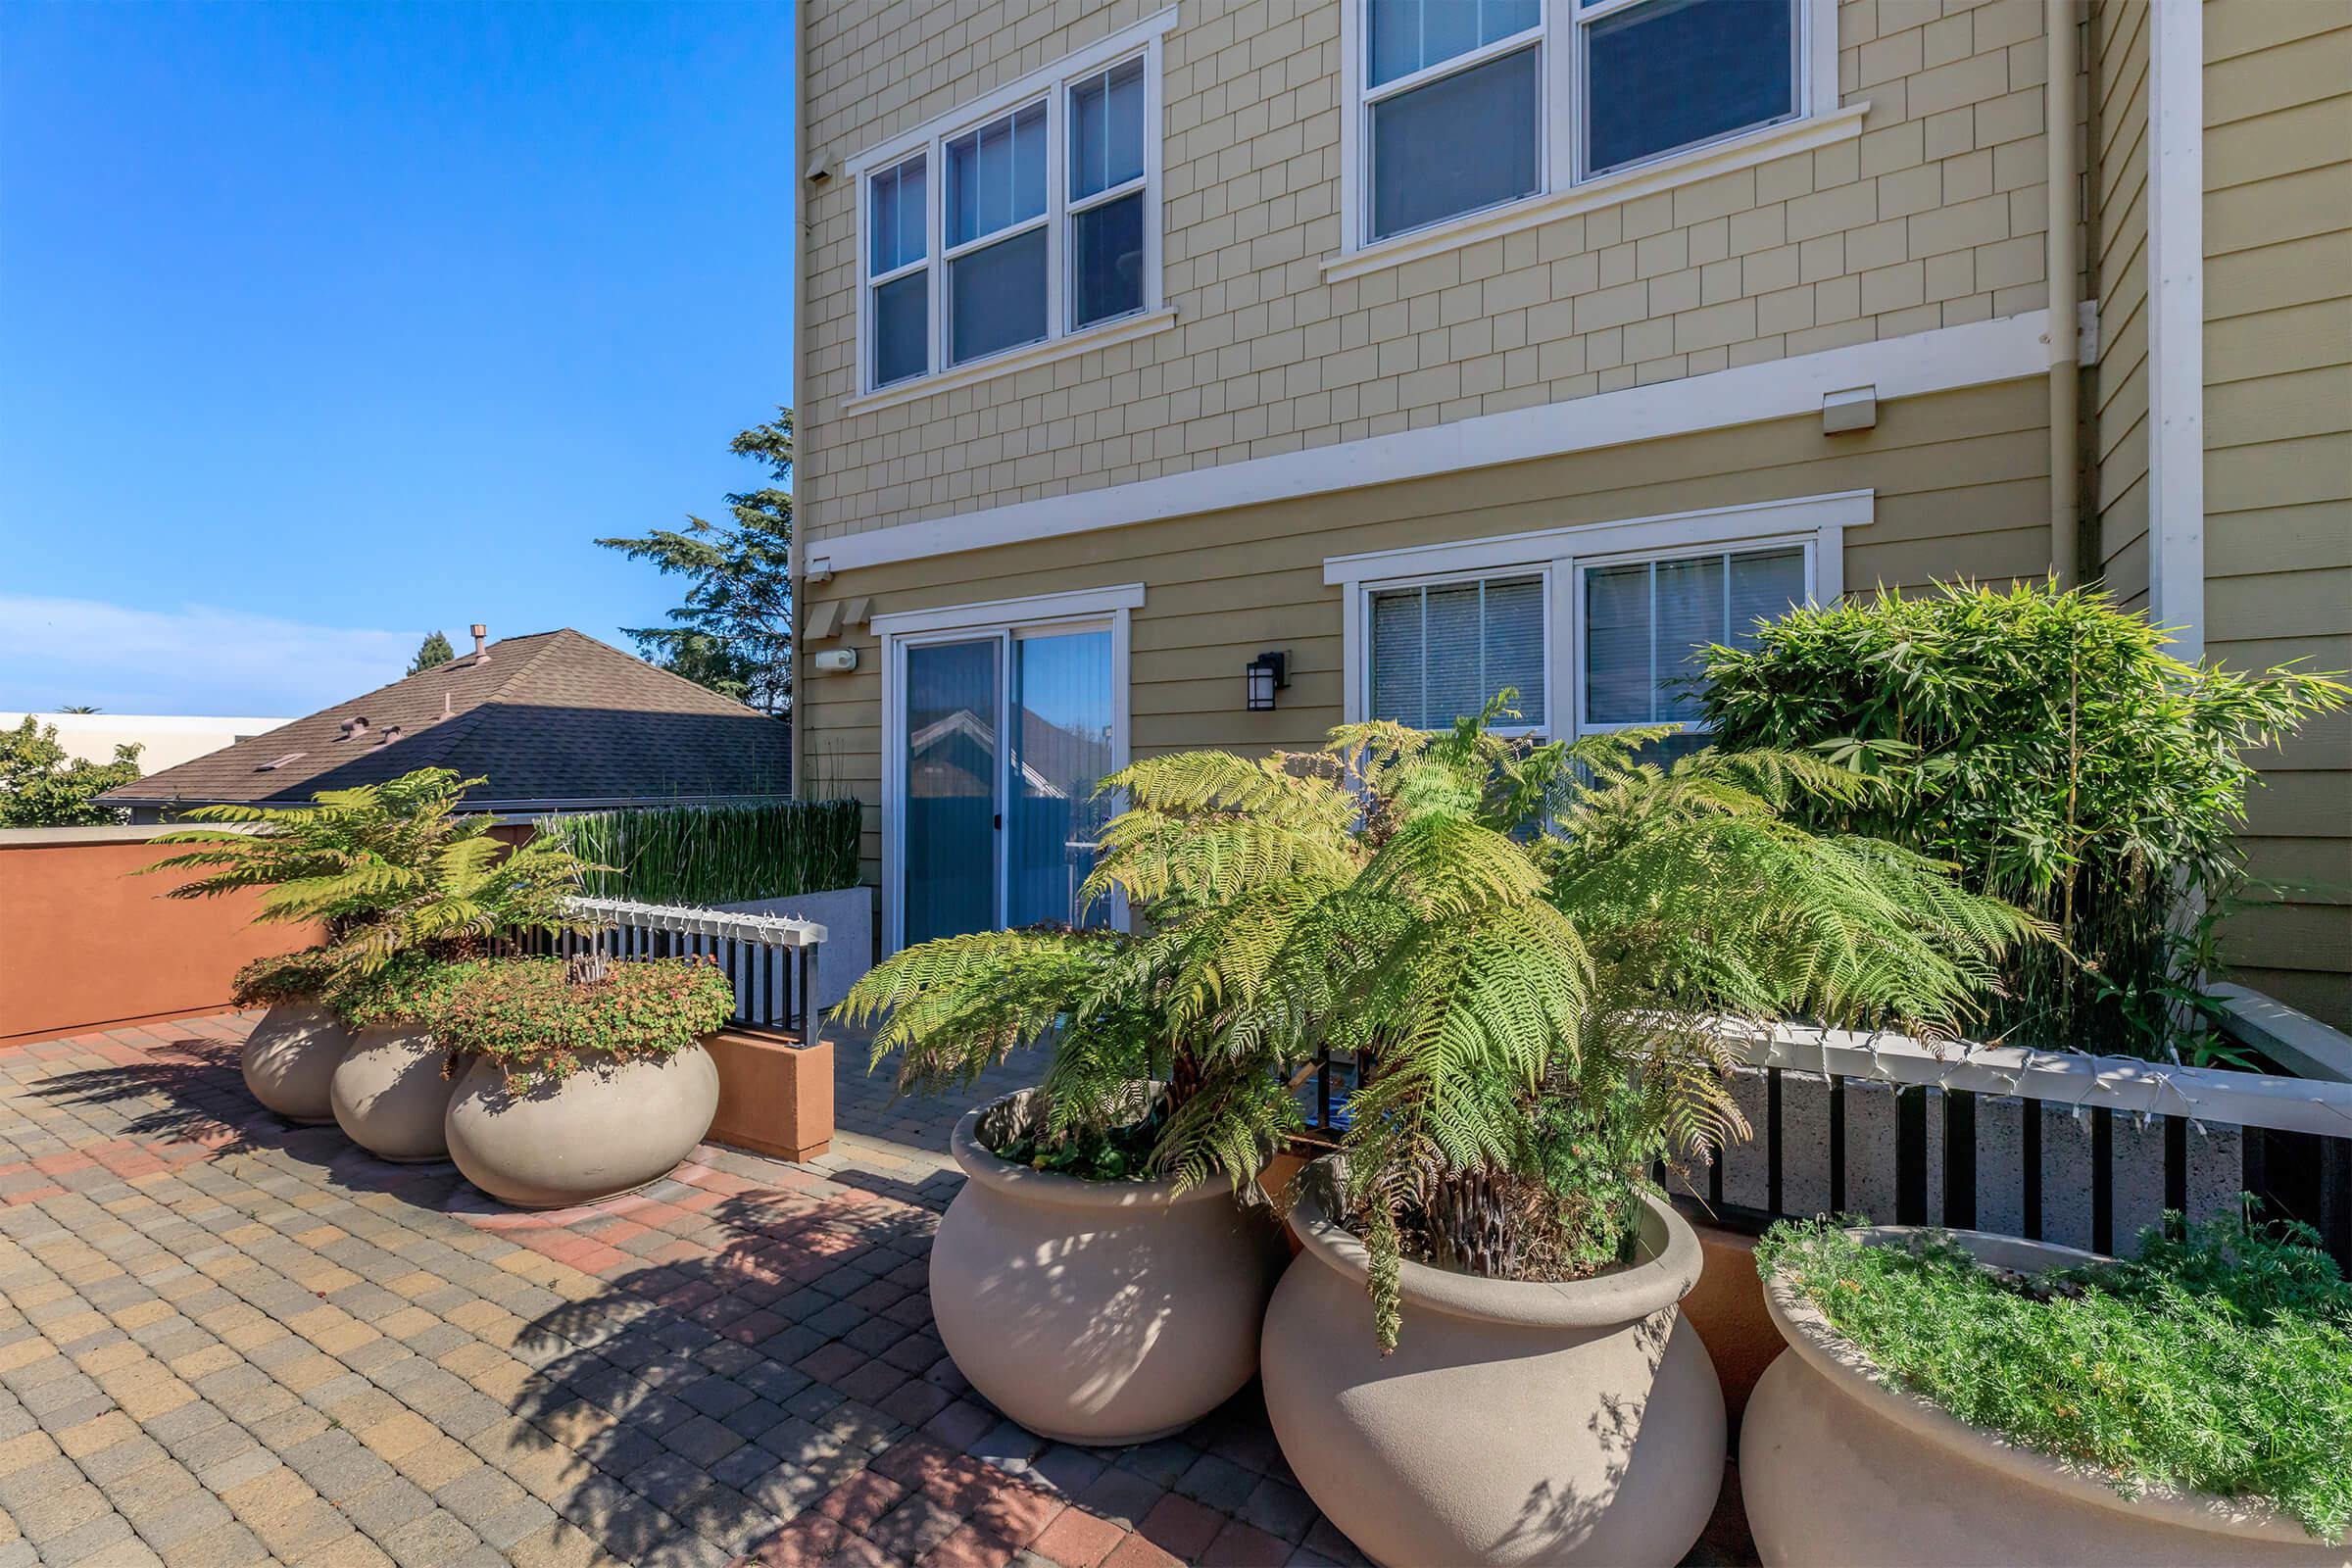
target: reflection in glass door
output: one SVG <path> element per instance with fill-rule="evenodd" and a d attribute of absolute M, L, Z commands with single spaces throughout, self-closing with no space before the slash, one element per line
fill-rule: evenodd
<path fill-rule="evenodd" d="M 1120 765 L 1113 628 L 1095 621 L 1006 628 L 903 645 L 903 715 L 892 739 L 900 804 L 902 912 L 895 938 L 902 946 L 983 929 L 1050 923 L 1109 924 L 1119 916 L 1109 900 L 1081 907 L 1080 890 L 1095 866 L 1101 833 L 1116 804 L 1094 797 L 1098 781 Z"/>
<path fill-rule="evenodd" d="M 906 651 L 906 731 L 903 738 L 905 866 L 904 935 L 906 945 L 992 927 L 995 921 L 1002 636 L 993 634 L 975 640 L 909 646 Z"/>
<path fill-rule="evenodd" d="M 1105 902 L 1081 911 L 1078 892 L 1093 869 L 1101 828 L 1109 816 L 1108 803 L 1095 799 L 1096 784 L 1113 768 L 1112 635 L 1106 626 L 1078 629 L 1043 628 L 1014 634 L 1012 650 L 1009 795 L 1005 924 L 1016 927 L 1046 922 L 1106 924 L 1111 914 Z"/>

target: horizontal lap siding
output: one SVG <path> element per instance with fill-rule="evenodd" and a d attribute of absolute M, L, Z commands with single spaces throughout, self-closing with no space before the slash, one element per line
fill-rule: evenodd
<path fill-rule="evenodd" d="M 876 614 L 1140 581 L 1148 592 L 1132 622 L 1132 738 L 1137 755 L 1207 746 L 1251 750 L 1314 746 L 1342 713 L 1341 592 L 1322 583 L 1323 561 L 1332 556 L 1858 488 L 1878 491 L 1877 521 L 1849 534 L 1844 568 L 1848 588 L 1916 587 L 1956 577 L 2038 576 L 2046 562 L 2046 386 L 2039 378 L 1882 405 L 1880 426 L 1866 433 L 1826 438 L 1810 416 L 1468 472 L 840 573 L 810 594 L 822 601 L 869 597 Z M 861 627 L 828 646 L 859 649 L 856 674 L 810 676 L 802 691 L 803 741 L 819 773 L 870 805 L 879 801 L 881 678 L 878 641 Z M 1242 668 L 1258 650 L 1281 648 L 1292 656 L 1292 684 L 1273 714 L 1242 710 Z M 879 812 L 867 811 L 867 876 L 879 878 Z"/>
<path fill-rule="evenodd" d="M 2206 10 L 2206 342 L 2207 650 L 2213 658 L 2245 668 L 2299 659 L 2322 670 L 2352 667 L 2352 7 L 2341 0 L 2218 0 Z M 2245 853 L 2255 875 L 2303 884 L 2282 906 L 2234 916 L 2226 928 L 2226 950 L 2251 982 L 2341 1027 L 2352 1020 L 2352 718 L 2327 717 L 2263 759 L 2267 788 L 2250 805 Z"/>
<path fill-rule="evenodd" d="M 843 177 L 808 188 L 800 366 L 799 524 L 807 541 L 1119 484 L 2031 311 L 2043 307 L 2046 207 L 2041 0 L 1847 0 L 1838 8 L 1840 99 L 1871 106 L 1860 137 L 1334 283 L 1320 270 L 1340 250 L 1340 0 L 1183 0 L 1164 46 L 1163 281 L 1174 327 L 1114 347 L 856 416 L 856 192 Z M 1155 12 L 1157 0 L 1084 6 L 1063 0 L 805 0 L 807 158 L 833 165 Z"/>
<path fill-rule="evenodd" d="M 2090 10 L 2090 124 L 2094 157 L 2092 236 L 2089 263 L 2099 312 L 2100 355 L 2089 380 L 2092 543 L 2101 575 L 2124 604 L 2144 607 L 2147 587 L 2146 523 L 2148 514 L 2147 210 L 2149 0 L 2095 0 Z"/>

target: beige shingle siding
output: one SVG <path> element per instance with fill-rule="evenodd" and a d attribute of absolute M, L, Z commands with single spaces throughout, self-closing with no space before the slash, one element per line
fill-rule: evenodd
<path fill-rule="evenodd" d="M 2147 307 L 2149 0 L 2094 0 L 2089 9 L 2090 139 L 2093 151 L 2091 241 L 2086 258 L 2100 314 L 2100 357 L 2086 383 L 2085 416 L 2091 429 L 2086 504 L 2092 509 L 2091 538 L 2099 569 L 2121 600 L 2135 608 L 2145 606 L 2148 581 L 2146 549 L 2148 452 Z"/>
<path fill-rule="evenodd" d="M 2046 383 L 2036 378 L 1885 404 L 1876 430 L 1830 437 L 1808 416 L 956 555 L 844 572 L 812 594 L 826 600 L 869 597 L 880 613 L 1139 581 L 1148 590 L 1132 628 L 1132 740 L 1138 755 L 1195 746 L 1310 746 L 1342 716 L 1342 593 L 1322 581 L 1323 560 L 1338 555 L 1861 488 L 1877 491 L 1876 521 L 1848 533 L 1843 568 L 1847 587 L 1925 586 L 1937 578 L 2037 576 L 2046 563 Z M 881 663 L 874 637 L 862 628 L 830 646 L 860 649 L 856 674 L 813 676 L 800 692 L 804 732 L 816 774 L 871 804 L 879 804 Z M 1272 715 L 1242 710 L 1242 668 L 1257 651 L 1287 649 L 1292 682 Z M 879 878 L 879 810 L 867 811 L 867 875 Z"/>
<path fill-rule="evenodd" d="M 2036 309 L 2044 304 L 2043 10 L 2038 0 L 1847 0 L 1839 9 L 1838 83 L 1845 101 L 1872 104 L 1860 139 L 1619 204 L 1354 279 L 1324 283 L 1319 264 L 1340 252 L 1340 0 L 1183 0 L 1165 46 L 1164 284 L 1180 324 L 1155 336 L 853 417 L 840 411 L 856 390 L 856 190 L 839 178 L 810 199 L 800 413 L 807 438 L 797 484 L 809 540 L 1167 474 Z M 1155 12 L 1149 0 L 1085 5 L 1072 0 L 812 0 L 806 9 L 810 155 L 835 163 Z"/>
<path fill-rule="evenodd" d="M 2352 667 L 2352 5 L 2342 0 L 2218 0 L 2206 10 L 2205 278 L 2207 652 L 2218 660 L 2254 667 L 2299 657 L 2326 670 Z M 2328 887 L 2297 894 L 2286 906 L 2235 918 L 2229 927 L 2229 951 L 2254 983 L 2343 1027 L 2352 1026 L 2352 721 L 2340 714 L 2316 724 L 2275 756 L 2250 808 L 2249 859 L 2258 873 Z"/>

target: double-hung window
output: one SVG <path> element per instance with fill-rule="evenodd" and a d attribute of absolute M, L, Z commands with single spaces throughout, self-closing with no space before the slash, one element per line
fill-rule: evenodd
<path fill-rule="evenodd" d="M 1506 689 L 1516 692 L 1510 706 L 1517 717 L 1505 716 L 1494 726 L 1499 733 L 1536 732 L 1546 730 L 1546 577 L 1539 571 L 1376 589 L 1370 593 L 1369 710 L 1372 716 L 1426 730 L 1446 730 L 1458 718 L 1479 714 L 1488 701 Z"/>
<path fill-rule="evenodd" d="M 1357 225 L 1351 244 L 1369 243 L 1634 168 L 1806 114 L 1809 91 L 1834 95 L 1835 82 L 1812 83 L 1810 34 L 1835 25 L 1828 0 L 1348 0 L 1355 20 L 1350 56 Z"/>
<path fill-rule="evenodd" d="M 1728 550 L 1580 566 L 1581 681 L 1578 729 L 1589 732 L 1697 720 L 1700 711 L 1696 688 L 1705 651 L 1709 646 L 1752 647 L 1758 621 L 1776 618 L 1809 597 L 1806 549 L 1792 545 L 1747 551 Z M 1662 761 L 1705 746 L 1707 734 L 1687 728 L 1648 752 Z"/>
<path fill-rule="evenodd" d="M 1437 732 L 1477 713 L 1505 687 L 1518 694 L 1496 731 L 1562 738 L 1628 728 L 1679 725 L 1684 729 L 1646 752 L 1653 760 L 1678 757 L 1706 744 L 1698 689 L 1706 648 L 1754 646 L 1758 626 L 1807 603 L 1833 603 L 1842 596 L 1844 537 L 1874 519 L 1872 493 L 1856 491 L 1763 501 L 1691 513 L 1570 524 L 1497 537 L 1472 538 L 1329 558 L 1323 579 L 1343 592 L 1344 715 L 1348 721 L 1386 720 Z"/>
<path fill-rule="evenodd" d="M 1157 307 L 1157 32 L 1112 39 L 858 160 L 864 273 L 859 316 L 861 389 L 871 393 L 1146 314 Z"/>

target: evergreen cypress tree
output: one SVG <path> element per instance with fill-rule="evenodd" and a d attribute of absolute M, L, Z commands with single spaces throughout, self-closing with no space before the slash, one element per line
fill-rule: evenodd
<path fill-rule="evenodd" d="M 437 630 L 425 636 L 406 674 L 414 675 L 449 662 L 455 658 L 454 650 L 444 632 Z"/>

